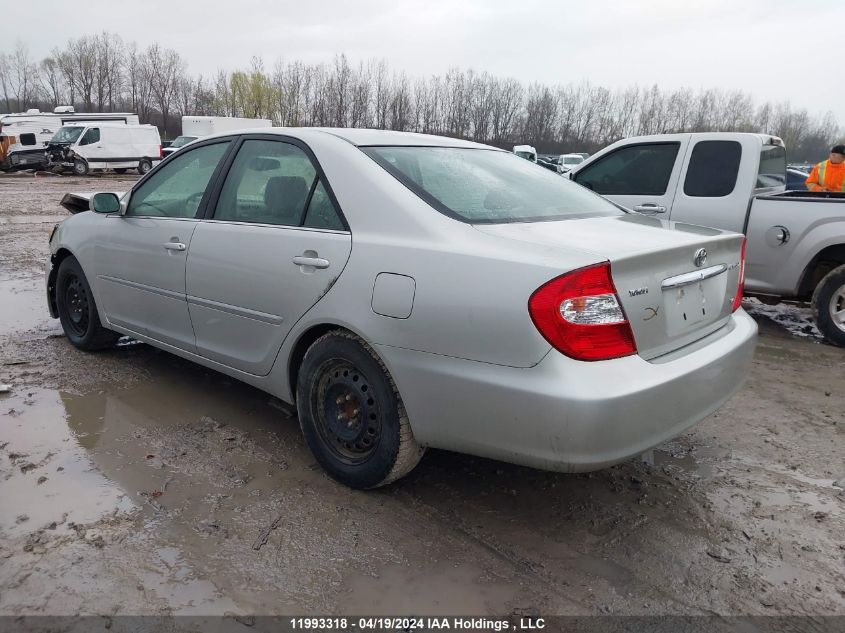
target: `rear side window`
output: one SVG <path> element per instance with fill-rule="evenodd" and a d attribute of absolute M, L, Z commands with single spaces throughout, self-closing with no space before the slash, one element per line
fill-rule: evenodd
<path fill-rule="evenodd" d="M 763 188 L 784 185 L 786 182 L 786 151 L 783 146 L 771 145 L 764 145 L 761 151 L 760 163 L 756 188 Z"/>
<path fill-rule="evenodd" d="M 100 141 L 100 128 L 89 128 L 85 133 L 79 143 L 79 145 L 87 145 L 95 143 Z"/>
<path fill-rule="evenodd" d="M 557 174 L 511 153 L 485 149 L 401 146 L 397 147 L 366 147 L 361 149 L 386 170 L 436 210 L 452 218 L 470 223 L 526 222 L 623 214 L 615 206 Z"/>
<path fill-rule="evenodd" d="M 251 139 L 244 141 L 234 161 L 221 191 L 214 216 L 218 220 L 288 226 L 305 226 L 309 228 L 344 230 L 344 226 L 309 156 L 297 146 L 283 141 Z"/>
<path fill-rule="evenodd" d="M 578 173 L 574 179 L 578 183 L 603 195 L 662 195 L 666 193 L 679 149 L 680 143 L 659 143 L 628 146 L 615 151 L 601 158 Z"/>
<path fill-rule="evenodd" d="M 732 193 L 735 187 L 741 159 L 741 143 L 734 141 L 713 140 L 697 142 L 692 151 L 684 184 L 684 192 L 687 196 L 696 197 L 723 197 Z"/>

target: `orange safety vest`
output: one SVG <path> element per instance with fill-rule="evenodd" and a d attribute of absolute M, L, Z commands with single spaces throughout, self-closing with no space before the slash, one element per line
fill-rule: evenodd
<path fill-rule="evenodd" d="M 7 157 L 8 151 L 12 145 L 16 144 L 17 138 L 13 136 L 8 136 L 0 133 L 0 162 L 4 161 Z"/>
<path fill-rule="evenodd" d="M 845 192 L 845 163 L 841 163 L 837 165 L 833 164 L 828 160 L 825 160 L 815 166 L 806 181 L 807 188 L 811 191 L 820 191 Z"/>

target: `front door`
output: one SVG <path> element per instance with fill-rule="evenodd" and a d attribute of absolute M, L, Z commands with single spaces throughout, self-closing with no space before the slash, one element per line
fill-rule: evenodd
<path fill-rule="evenodd" d="M 671 209 L 682 163 L 677 157 L 682 156 L 687 142 L 675 141 L 671 142 L 647 143 L 624 146 L 601 157 L 572 175 L 573 180 L 625 207 L 644 214 L 667 218 Z"/>
<path fill-rule="evenodd" d="M 328 290 L 346 265 L 351 248 L 351 236 L 333 200 L 328 186 L 305 151 L 296 145 L 280 139 L 253 137 L 243 141 L 221 189 L 212 218 L 199 224 L 189 247 L 187 266 L 187 299 L 199 354 L 228 366 L 256 375 L 267 375 L 283 342 L 293 326 Z"/>
<path fill-rule="evenodd" d="M 185 296 L 185 268 L 187 251 L 198 223 L 197 216 L 204 206 L 209 183 L 229 145 L 229 141 L 221 141 L 184 152 L 156 171 L 131 192 L 125 214 L 104 217 L 104 229 L 96 244 L 97 284 L 101 301 L 109 322 L 159 341 L 190 351 L 195 351 L 195 342 Z"/>

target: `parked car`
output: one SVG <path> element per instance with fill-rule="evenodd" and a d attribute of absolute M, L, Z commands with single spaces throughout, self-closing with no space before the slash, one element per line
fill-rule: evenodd
<path fill-rule="evenodd" d="M 584 161 L 585 157 L 580 154 L 564 154 L 559 156 L 558 163 L 561 168 L 561 173 L 567 172 Z"/>
<path fill-rule="evenodd" d="M 171 145 L 163 150 L 163 156 L 166 157 L 180 148 L 199 138 L 225 132 L 249 128 L 268 128 L 272 126 L 272 121 L 268 119 L 257 119 L 237 117 L 207 116 L 182 116 L 182 135 L 176 138 Z"/>
<path fill-rule="evenodd" d="M 722 405 L 740 387 L 753 354 L 757 325 L 742 311 L 742 235 L 659 220 L 624 211 L 587 190 L 499 149 L 456 139 L 378 130 L 287 128 L 201 139 L 167 159 L 125 194 L 99 193 L 90 198 L 93 210 L 78 213 L 59 224 L 50 239 L 49 306 L 73 344 L 84 351 L 110 347 L 122 333 L 244 381 L 296 405 L 305 439 L 320 464 L 338 481 L 367 489 L 393 481 L 413 469 L 426 447 L 443 448 L 551 470 L 585 471 L 617 463 L 674 437 Z"/>
<path fill-rule="evenodd" d="M 536 163 L 537 161 L 537 154 L 536 150 L 533 146 L 527 145 L 515 145 L 513 148 L 513 153 L 520 157 Z"/>
<path fill-rule="evenodd" d="M 790 191 L 807 191 L 806 180 L 810 174 L 804 171 L 792 168 L 787 168 L 786 173 L 786 189 Z"/>
<path fill-rule="evenodd" d="M 43 168 L 47 166 L 45 147 L 63 125 L 84 125 L 94 123 L 106 123 L 110 125 L 139 125 L 138 115 L 131 113 L 77 113 L 72 106 L 57 106 L 52 113 L 31 109 L 24 113 L 0 115 L 0 120 L 3 124 L 4 133 L 22 140 L 32 138 L 32 142 L 19 142 L 11 146 L 4 160 L 0 161 L 0 170 Z"/>
<path fill-rule="evenodd" d="M 63 126 L 53 137 L 47 146 L 48 167 L 71 168 L 76 175 L 85 175 L 94 169 L 113 169 L 119 173 L 124 173 L 129 169 L 135 169 L 142 175 L 150 171 L 153 165 L 162 159 L 162 148 L 158 128 L 152 125 L 114 125 L 107 122 L 89 125 L 73 125 Z"/>
<path fill-rule="evenodd" d="M 787 191 L 786 150 L 781 139 L 767 135 L 736 133 L 698 133 L 647 136 L 622 140 L 597 153 L 569 173 L 571 179 L 634 211 L 667 219 L 746 233 L 748 240 L 747 292 L 769 303 L 790 300 L 807 301 L 813 306 L 818 328 L 830 342 L 845 346 L 845 194 Z"/>
<path fill-rule="evenodd" d="M 173 140 L 170 144 L 162 149 L 162 153 L 163 157 L 167 157 L 178 149 L 198 139 L 198 136 L 184 135 L 180 135 Z"/>

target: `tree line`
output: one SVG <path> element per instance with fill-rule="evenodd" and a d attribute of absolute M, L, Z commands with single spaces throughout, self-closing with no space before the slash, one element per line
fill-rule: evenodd
<path fill-rule="evenodd" d="M 384 59 L 353 63 L 342 53 L 329 62 L 316 64 L 279 60 L 269 69 L 261 58 L 253 58 L 248 68 L 218 71 L 212 76 L 190 73 L 185 59 L 178 52 L 155 43 L 143 49 L 113 33 L 105 32 L 72 39 L 38 62 L 32 59 L 26 46 L 19 42 L 12 51 L 0 52 L 0 112 L 20 112 L 32 107 L 48 111 L 59 105 L 74 105 L 78 111 L 135 111 L 142 121 L 158 125 L 167 139 L 178 134 L 182 115 L 221 115 L 272 119 L 275 125 L 296 126 L 368 127 L 429 133 L 469 139 L 502 147 L 525 142 L 547 153 L 593 151 L 627 136 L 673 132 L 744 131 L 773 134 L 784 138 L 792 161 L 818 161 L 841 136 L 834 114 L 813 115 L 786 102 L 759 104 L 746 92 L 716 89 L 661 89 L 658 85 L 610 89 L 587 82 L 547 85 L 454 68 L 444 74 L 416 78 L 390 67 Z"/>

